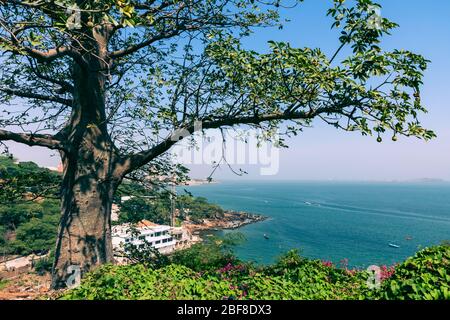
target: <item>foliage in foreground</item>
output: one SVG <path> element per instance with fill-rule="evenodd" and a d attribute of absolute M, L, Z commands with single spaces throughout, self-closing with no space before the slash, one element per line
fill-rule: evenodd
<path fill-rule="evenodd" d="M 388 299 L 439 300 L 443 299 L 450 300 L 450 245 L 441 245 L 443 246 L 428 248 L 420 251 L 413 257 L 408 259 L 402 264 L 396 268 L 395 273 L 389 280 L 384 283 L 380 294 L 382 298 Z"/>
<path fill-rule="evenodd" d="M 227 265 L 238 265 L 240 262 L 235 256 L 232 251 L 232 247 L 245 241 L 245 237 L 242 233 L 236 232 L 229 233 L 220 238 L 214 237 L 208 238 L 201 243 L 194 244 L 193 246 L 186 250 L 177 251 L 171 255 L 171 263 L 185 266 L 197 272 L 208 272 L 217 270 Z"/>
<path fill-rule="evenodd" d="M 384 280 L 379 290 L 369 290 L 366 283 L 369 275 L 366 271 L 349 270 L 336 267 L 318 260 L 310 260 L 302 257 L 295 251 L 289 252 L 274 265 L 259 268 L 252 265 L 235 261 L 215 270 L 207 271 L 195 271 L 183 265 L 181 260 L 158 269 L 150 269 L 141 264 L 122 266 L 105 265 L 87 275 L 79 287 L 68 292 L 62 299 L 271 299 L 275 300 L 290 299 L 449 299 L 450 279 L 449 267 L 450 253 L 450 246 L 438 246 L 423 250 L 396 267 L 393 275 L 389 274 L 390 278 Z"/>

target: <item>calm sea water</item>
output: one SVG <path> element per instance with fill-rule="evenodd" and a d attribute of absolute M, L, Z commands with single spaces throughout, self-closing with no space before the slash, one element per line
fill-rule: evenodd
<path fill-rule="evenodd" d="M 420 183 L 415 184 L 391 183 L 294 182 L 243 182 L 239 181 L 186 187 L 193 195 L 206 197 L 210 202 L 216 203 L 227 209 L 241 210 L 268 216 L 268 220 L 243 227 L 238 230 L 246 236 L 247 241 L 235 248 L 235 252 L 240 258 L 265 264 L 273 262 L 280 254 L 294 248 L 299 248 L 304 256 L 329 260 L 338 263 L 343 259 L 349 259 L 349 266 L 364 267 L 373 264 L 391 264 L 402 261 L 413 254 L 422 247 L 441 243 L 444 240 L 450 240 L 450 183 Z M 389 247 L 389 243 L 398 244 L 400 248 Z M 268 235 L 269 239 L 264 239 L 264 234 Z"/>

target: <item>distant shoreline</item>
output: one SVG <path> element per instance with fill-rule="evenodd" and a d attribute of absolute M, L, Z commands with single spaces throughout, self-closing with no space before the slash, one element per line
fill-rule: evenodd
<path fill-rule="evenodd" d="M 219 182 L 217 181 L 209 181 L 205 179 L 192 179 L 188 181 L 187 181 L 182 185 L 180 186 L 196 186 L 208 184 L 216 184 Z"/>
<path fill-rule="evenodd" d="M 228 229 L 236 229 L 242 227 L 246 225 L 263 221 L 269 217 L 257 214 L 253 214 L 242 211 L 230 211 L 225 212 L 223 217 L 211 219 L 203 219 L 202 223 L 198 223 L 187 221 L 183 222 L 183 227 L 189 230 L 193 234 L 199 233 L 201 231 L 216 231 Z"/>
<path fill-rule="evenodd" d="M 315 183 L 313 184 L 322 183 L 333 183 L 356 184 L 426 184 L 450 184 L 450 180 L 440 179 L 436 178 L 424 178 L 422 179 L 398 180 L 351 180 L 327 179 L 315 180 L 287 179 L 244 179 L 240 180 L 236 179 L 224 180 L 217 181 L 217 180 L 209 182 L 207 180 L 195 179 L 193 181 L 189 181 L 183 185 L 179 186 L 195 186 L 209 184 L 213 184 L 215 185 L 223 183 L 227 184 L 232 183 L 243 183 L 241 184 L 250 183 Z"/>

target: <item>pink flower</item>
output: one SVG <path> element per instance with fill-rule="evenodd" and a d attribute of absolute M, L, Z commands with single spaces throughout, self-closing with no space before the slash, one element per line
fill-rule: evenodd
<path fill-rule="evenodd" d="M 216 271 L 219 273 L 225 273 L 233 271 L 237 271 L 241 272 L 245 270 L 246 269 L 245 265 L 240 265 L 234 266 L 230 263 L 227 264 L 227 265 L 222 268 Z"/>
<path fill-rule="evenodd" d="M 348 275 L 354 276 L 357 272 L 357 270 L 355 269 L 350 269 L 346 268 L 345 270 Z"/>
<path fill-rule="evenodd" d="M 224 273 L 229 271 L 233 269 L 233 267 L 231 263 L 228 263 L 226 266 L 218 270 L 219 273 Z"/>
<path fill-rule="evenodd" d="M 395 266 L 392 266 L 388 267 L 385 265 L 384 265 L 380 267 L 381 274 L 380 275 L 380 280 L 382 281 L 388 279 L 394 275 L 395 273 Z"/>
<path fill-rule="evenodd" d="M 327 267 L 333 267 L 333 263 L 330 261 L 322 261 L 322 264 Z"/>

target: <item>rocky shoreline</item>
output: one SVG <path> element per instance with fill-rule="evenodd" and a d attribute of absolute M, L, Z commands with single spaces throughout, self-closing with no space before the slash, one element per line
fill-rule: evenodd
<path fill-rule="evenodd" d="M 258 222 L 266 220 L 268 217 L 262 215 L 256 214 L 252 214 L 247 212 L 239 211 L 226 211 L 223 217 L 219 218 L 211 219 L 205 219 L 200 223 L 188 222 L 184 222 L 183 227 L 187 228 L 193 235 L 201 231 L 212 230 L 236 229 L 249 224 Z"/>

